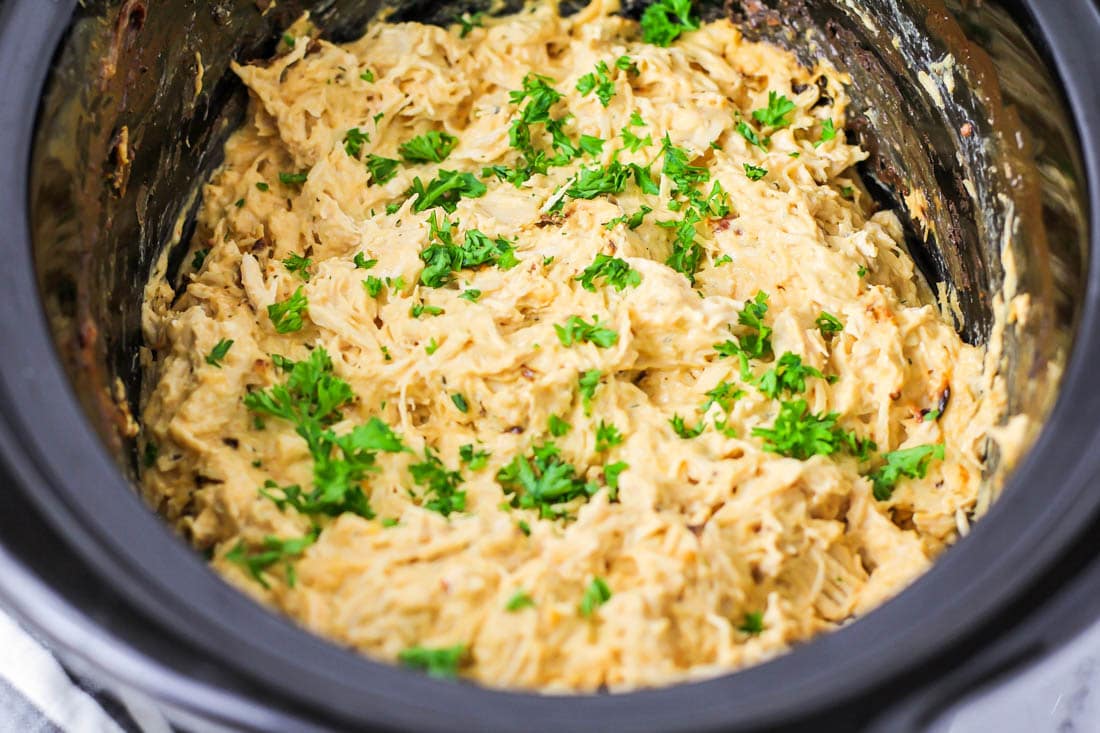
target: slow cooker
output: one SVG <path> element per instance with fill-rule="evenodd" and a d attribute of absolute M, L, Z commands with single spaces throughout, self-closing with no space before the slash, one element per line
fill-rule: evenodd
<path fill-rule="evenodd" d="M 732 15 L 750 35 L 795 49 L 806 62 L 824 58 L 851 75 L 857 109 L 846 133 L 872 153 L 862 172 L 882 204 L 905 212 L 911 251 L 929 281 L 948 283 L 961 308 L 960 332 L 973 344 L 990 340 L 999 292 L 1027 294 L 1030 314 L 1008 325 L 1003 360 L 1012 410 L 1041 420 L 1042 430 L 988 514 L 920 580 L 870 615 L 760 666 L 707 681 L 617 695 L 540 696 L 441 681 L 367 659 L 308 634 L 227 586 L 143 504 L 134 488 L 138 460 L 134 437 L 140 381 L 142 290 L 153 263 L 167 248 L 169 269 L 178 268 L 193 225 L 199 185 L 219 163 L 223 142 L 243 117 L 248 98 L 228 63 L 269 57 L 283 29 L 307 10 L 326 39 L 350 40 L 380 8 L 376 0 L 8 0 L 0 5 L 0 236 L 4 294 L 0 319 L 0 451 L 4 505 L 0 515 L 0 598 L 9 610 L 47 639 L 68 663 L 131 695 L 143 696 L 190 730 L 573 731 L 919 730 L 965 694 L 1042 656 L 1100 616 L 1100 393 L 1093 381 L 1100 350 L 1100 192 L 1100 90 L 1094 82 L 1100 51 L 1100 8 L 1091 0 L 737 0 L 700 4 L 704 16 Z M 478 3 L 401 0 L 388 7 L 392 19 L 447 23 Z M 626 0 L 621 11 L 636 18 L 646 3 Z"/>

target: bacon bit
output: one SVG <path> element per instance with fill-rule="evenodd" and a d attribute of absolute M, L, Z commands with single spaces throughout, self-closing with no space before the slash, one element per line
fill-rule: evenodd
<path fill-rule="evenodd" d="M 961 126 L 960 130 L 960 134 L 964 137 L 968 138 L 972 136 L 974 128 L 971 123 L 967 122 Z"/>
<path fill-rule="evenodd" d="M 720 232 L 728 230 L 736 217 L 728 216 L 717 221 L 717 222 L 714 226 L 714 232 Z M 735 232 L 739 237 L 741 233 L 739 230 Z"/>
<path fill-rule="evenodd" d="M 901 398 L 901 394 L 900 390 L 896 390 L 898 391 L 891 392 L 889 396 L 892 401 L 896 401 Z"/>

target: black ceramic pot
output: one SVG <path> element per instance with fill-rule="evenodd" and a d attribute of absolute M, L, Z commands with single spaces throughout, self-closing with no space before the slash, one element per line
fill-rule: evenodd
<path fill-rule="evenodd" d="M 1100 93 L 1094 79 L 1100 52 L 1100 14 L 1091 0 L 1019 0 L 1007 3 L 930 0 L 732 1 L 706 12 L 734 14 L 749 32 L 827 59 L 853 76 L 858 104 L 847 133 L 874 153 L 864 169 L 885 206 L 922 193 L 928 202 L 927 221 L 909 220 L 910 249 L 929 278 L 950 283 L 963 309 L 962 334 L 974 344 L 988 340 L 1005 275 L 1001 254 L 1009 249 L 1016 266 L 1015 288 L 1031 297 L 1031 318 L 1008 328 L 1004 366 L 1013 411 L 1029 414 L 1046 425 L 988 515 L 913 586 L 865 618 L 759 667 L 708 681 L 628 694 L 561 698 L 502 692 L 435 680 L 365 659 L 308 634 L 228 587 L 145 507 L 133 489 L 137 461 L 129 422 L 139 390 L 141 288 L 157 255 L 189 234 L 196 186 L 218 165 L 222 144 L 244 114 L 247 98 L 227 64 L 269 55 L 282 28 L 308 8 L 327 38 L 349 40 L 376 8 L 376 0 L 7 0 L 0 3 L 0 284 L 0 460 L 0 599 L 49 640 L 69 662 L 115 686 L 146 696 L 192 730 L 609 731 L 742 731 L 768 728 L 920 730 L 935 712 L 983 682 L 1035 659 L 1100 615 L 1100 389 L 1091 383 L 1100 353 L 1100 265 L 1090 256 L 1100 240 Z M 415 0 L 398 4 L 396 18 L 443 22 L 472 6 Z"/>

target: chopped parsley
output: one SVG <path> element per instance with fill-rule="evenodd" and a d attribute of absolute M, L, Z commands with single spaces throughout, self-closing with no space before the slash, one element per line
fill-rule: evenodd
<path fill-rule="evenodd" d="M 585 415 L 590 414 L 592 401 L 595 397 L 595 393 L 600 383 L 602 375 L 599 369 L 594 369 L 581 373 L 579 379 L 579 389 L 582 399 Z"/>
<path fill-rule="evenodd" d="M 377 417 L 339 437 L 330 427 L 343 418 L 340 410 L 356 398 L 349 384 L 333 374 L 333 364 L 326 351 L 318 346 L 307 360 L 295 362 L 283 357 L 273 357 L 276 366 L 289 375 L 286 382 L 261 391 L 251 392 L 244 397 L 244 405 L 254 413 L 279 418 L 290 422 L 306 443 L 314 462 L 313 469 L 314 489 L 307 494 L 298 486 L 285 487 L 267 486 L 260 492 L 277 503 L 280 509 L 288 504 L 303 513 L 335 516 L 348 511 L 370 519 L 374 516 L 360 484 L 369 471 L 373 471 L 377 452 L 401 452 L 407 450 L 399 436 Z M 281 491 L 282 497 L 275 496 L 270 489 Z"/>
<path fill-rule="evenodd" d="M 771 340 L 772 328 L 764 324 L 764 318 L 768 310 L 768 295 L 762 291 L 758 291 L 753 300 L 746 302 L 738 318 L 739 324 L 751 328 L 750 333 L 740 337 L 735 345 L 728 341 L 715 347 L 723 357 L 735 355 L 738 351 L 742 352 L 749 358 L 759 359 L 768 357 L 772 352 Z"/>
<path fill-rule="evenodd" d="M 614 501 L 618 499 L 619 477 L 621 473 L 629 468 L 629 464 L 622 461 L 617 462 L 605 465 L 603 471 L 604 479 L 609 491 L 609 498 Z"/>
<path fill-rule="evenodd" d="M 624 260 L 604 254 L 597 253 L 593 262 L 579 275 L 573 278 L 581 283 L 583 288 L 591 292 L 596 292 L 595 279 L 602 278 L 606 284 L 614 287 L 617 291 L 621 291 L 628 287 L 637 287 L 641 282 L 641 275 Z"/>
<path fill-rule="evenodd" d="M 456 677 L 458 669 L 467 655 L 467 649 L 465 645 L 459 644 L 451 647 L 433 648 L 418 646 L 410 647 L 399 652 L 398 658 L 401 663 L 411 668 L 427 672 L 429 677 L 448 679 Z"/>
<path fill-rule="evenodd" d="M 363 285 L 370 297 L 377 298 L 383 289 L 384 283 L 382 279 L 374 276 L 369 276 L 363 281 Z"/>
<path fill-rule="evenodd" d="M 196 250 L 192 258 L 191 265 L 192 269 L 197 270 L 201 269 L 207 257 L 211 250 L 208 248 Z"/>
<path fill-rule="evenodd" d="M 533 447 L 530 456 L 519 455 L 497 472 L 496 479 L 509 498 L 510 507 L 525 509 L 538 509 L 542 518 L 555 518 L 564 516 L 565 511 L 559 506 L 579 498 L 588 498 L 595 494 L 599 487 L 594 484 L 585 482 L 572 465 L 563 461 L 558 448 L 552 441 Z"/>
<path fill-rule="evenodd" d="M 752 145 L 766 151 L 770 141 L 767 139 L 762 139 L 756 131 L 744 120 L 740 120 L 736 127 L 736 131 Z"/>
<path fill-rule="evenodd" d="M 526 104 L 509 127 L 509 144 L 521 154 L 519 163 L 513 171 L 500 167 L 488 169 L 499 177 L 518 186 L 535 174 L 545 174 L 550 167 L 566 165 L 581 153 L 563 130 L 567 118 L 553 118 L 550 114 L 550 109 L 562 99 L 562 94 L 552 87 L 553 79 L 529 72 L 524 78 L 521 90 L 509 92 L 511 104 L 518 105 L 527 100 Z M 534 125 L 541 125 L 550 136 L 554 157 L 536 145 L 533 130 Z"/>
<path fill-rule="evenodd" d="M 362 131 L 358 127 L 350 129 L 346 132 L 342 142 L 347 155 L 351 157 L 358 158 L 361 153 L 363 145 L 370 142 L 370 138 L 369 133 Z"/>
<path fill-rule="evenodd" d="M 486 467 L 491 456 L 491 452 L 483 449 L 477 451 L 471 443 L 460 446 L 459 453 L 461 461 L 466 464 L 471 471 L 477 471 Z"/>
<path fill-rule="evenodd" d="M 586 588 L 583 594 L 579 607 L 580 614 L 585 617 L 591 617 L 595 610 L 611 599 L 612 593 L 610 588 L 604 579 L 597 576 L 590 583 Z"/>
<path fill-rule="evenodd" d="M 420 253 L 420 259 L 426 264 L 419 277 L 422 285 L 435 288 L 443 287 L 453 281 L 455 272 L 487 265 L 493 265 L 506 270 L 516 266 L 519 262 L 514 253 L 514 244 L 503 237 L 493 239 L 476 229 L 466 230 L 463 245 L 454 244 L 454 224 L 444 216 L 440 222 L 433 213 L 429 221 L 431 244 Z"/>
<path fill-rule="evenodd" d="M 285 185 L 300 186 L 306 182 L 308 178 L 308 173 L 304 172 L 299 173 L 281 172 L 277 175 L 280 182 Z"/>
<path fill-rule="evenodd" d="M 727 254 L 723 254 L 718 258 L 714 261 L 713 266 L 718 267 L 724 264 L 732 263 L 732 257 Z"/>
<path fill-rule="evenodd" d="M 284 334 L 299 331 L 303 326 L 303 313 L 308 307 L 308 301 L 303 291 L 303 287 L 299 286 L 287 301 L 273 303 L 267 307 L 269 317 L 277 333 Z"/>
<path fill-rule="evenodd" d="M 439 344 L 433 336 L 425 347 L 425 351 L 428 356 L 432 355 L 439 349 Z"/>
<path fill-rule="evenodd" d="M 943 460 L 945 456 L 944 444 L 928 444 L 886 453 L 881 457 L 887 462 L 869 474 L 873 484 L 873 495 L 879 502 L 890 499 L 897 484 L 903 477 L 914 478 L 924 478 L 933 459 Z"/>
<path fill-rule="evenodd" d="M 429 448 L 425 448 L 425 458 L 423 462 L 410 465 L 409 470 L 414 482 L 419 486 L 426 489 L 422 497 L 422 507 L 449 517 L 451 513 L 464 511 L 466 506 L 466 492 L 458 489 L 463 480 L 460 472 L 447 470 L 444 464 Z"/>
<path fill-rule="evenodd" d="M 265 182 L 256 182 L 255 186 L 258 190 L 262 192 L 266 192 L 270 190 L 270 186 Z"/>
<path fill-rule="evenodd" d="M 757 381 L 757 387 L 763 394 L 772 399 L 778 398 L 781 393 L 798 394 L 803 393 L 806 388 L 806 378 L 811 377 L 824 378 L 823 374 L 816 368 L 804 365 L 800 356 L 791 352 L 786 352 L 776 361 L 776 366 L 764 373 Z"/>
<path fill-rule="evenodd" d="M 724 413 L 729 413 L 732 408 L 734 403 L 744 395 L 744 391 L 738 388 L 734 384 L 724 381 L 705 393 L 708 399 L 704 402 L 700 408 L 701 412 L 706 413 L 712 405 L 718 405 Z"/>
<path fill-rule="evenodd" d="M 779 128 L 789 125 L 790 121 L 786 116 L 796 109 L 795 104 L 784 95 L 780 95 L 773 90 L 769 92 L 769 98 L 767 107 L 753 111 L 752 117 L 764 127 Z"/>
<path fill-rule="evenodd" d="M 704 183 L 711 179 L 707 168 L 690 165 L 690 153 L 685 149 L 674 145 L 667 132 L 662 142 L 663 166 L 662 173 L 675 184 L 674 194 L 690 195 L 697 184 Z"/>
<path fill-rule="evenodd" d="M 600 195 L 622 193 L 631 174 L 631 168 L 613 160 L 607 167 L 595 166 L 590 168 L 582 167 L 575 176 L 572 183 L 565 191 L 565 195 L 575 199 L 593 199 Z M 560 199 L 556 207 L 562 206 Z"/>
<path fill-rule="evenodd" d="M 419 319 L 425 313 L 431 316 L 437 316 L 442 314 L 445 312 L 443 308 L 436 306 L 419 303 L 415 303 L 410 308 L 410 315 L 412 318 Z"/>
<path fill-rule="evenodd" d="M 311 258 L 307 258 L 296 254 L 292 254 L 282 261 L 288 272 L 295 273 L 303 280 L 308 282 L 310 278 L 309 268 L 311 267 L 313 262 Z"/>
<path fill-rule="evenodd" d="M 751 636 L 758 635 L 764 631 L 763 612 L 749 612 L 744 615 L 742 623 L 737 629 L 742 632 Z"/>
<path fill-rule="evenodd" d="M 266 571 L 272 566 L 279 563 L 284 563 L 286 584 L 290 587 L 295 587 L 296 577 L 292 561 L 301 556 L 307 548 L 315 542 L 316 534 L 312 533 L 299 538 L 282 539 L 272 536 L 265 537 L 261 546 L 250 548 L 241 540 L 225 555 L 225 559 L 241 567 L 257 582 L 266 589 L 270 588 L 266 578 Z"/>
<path fill-rule="evenodd" d="M 861 278 L 865 277 L 868 273 L 867 267 L 860 265 L 857 270 L 857 277 Z"/>
<path fill-rule="evenodd" d="M 611 99 L 615 95 L 614 84 L 610 77 L 610 71 L 606 63 L 601 60 L 596 64 L 595 71 L 582 76 L 577 82 L 576 89 L 582 96 L 586 96 L 594 90 L 597 97 L 604 108 L 608 107 Z"/>
<path fill-rule="evenodd" d="M 296 41 L 293 35 L 288 32 L 282 35 L 282 40 L 285 45 L 292 49 L 295 47 Z"/>
<path fill-rule="evenodd" d="M 468 288 L 461 293 L 459 297 L 472 303 L 476 303 L 482 295 L 482 291 L 478 289 Z"/>
<path fill-rule="evenodd" d="M 460 198 L 479 198 L 484 195 L 487 189 L 472 173 L 466 172 L 451 171 L 440 169 L 437 177 L 425 185 L 419 177 L 414 178 L 413 183 L 406 195 L 418 197 L 412 208 L 417 212 L 425 211 L 433 207 L 440 207 L 450 214 L 454 212 Z"/>
<path fill-rule="evenodd" d="M 610 220 L 604 225 L 606 229 L 610 230 L 620 224 L 625 224 L 631 230 L 635 230 L 643 223 L 645 216 L 652 212 L 652 208 L 643 204 L 639 210 L 629 216 L 625 214 Z"/>
<path fill-rule="evenodd" d="M 747 177 L 752 181 L 758 181 L 767 176 L 768 170 L 762 167 L 759 167 L 745 162 L 744 169 Z"/>
<path fill-rule="evenodd" d="M 561 437 L 569 433 L 572 429 L 572 425 L 553 413 L 548 420 L 548 429 L 551 435 L 555 437 Z"/>
<path fill-rule="evenodd" d="M 451 395 L 451 399 L 457 409 L 463 413 L 467 413 L 469 409 L 468 404 L 464 396 L 460 393 L 455 393 Z"/>
<path fill-rule="evenodd" d="M 582 134 L 579 139 L 579 145 L 582 150 L 589 155 L 596 156 L 601 154 L 606 141 L 598 137 Z"/>
<path fill-rule="evenodd" d="M 353 258 L 353 262 L 356 269 L 370 270 L 377 265 L 378 261 L 377 259 L 367 259 L 363 252 L 357 252 Z"/>
<path fill-rule="evenodd" d="M 459 34 L 460 38 L 466 38 L 469 33 L 476 27 L 484 27 L 483 22 L 484 12 L 476 12 L 472 14 L 464 13 L 457 19 L 461 25 Z"/>
<path fill-rule="evenodd" d="M 146 443 L 142 458 L 143 464 L 146 468 L 150 468 L 155 464 L 159 454 L 159 447 L 155 442 L 151 441 Z"/>
<path fill-rule="evenodd" d="M 555 324 L 554 328 L 562 345 L 567 347 L 586 342 L 591 343 L 600 348 L 609 348 L 617 343 L 618 335 L 615 331 L 600 326 L 598 317 L 594 315 L 592 324 L 577 316 L 571 316 L 563 326 Z"/>
<path fill-rule="evenodd" d="M 617 58 L 615 62 L 615 67 L 619 69 L 627 72 L 632 75 L 636 75 L 640 73 L 636 63 L 628 56 L 624 55 Z"/>
<path fill-rule="evenodd" d="M 763 439 L 765 451 L 803 460 L 807 460 L 814 455 L 832 455 L 844 448 L 863 460 L 874 447 L 873 442 L 857 438 L 853 433 L 845 431 L 837 425 L 838 413 L 818 414 L 811 412 L 806 401 L 800 400 L 780 403 L 780 411 L 771 428 L 753 428 L 752 435 Z"/>
<path fill-rule="evenodd" d="M 815 147 L 819 147 L 825 143 L 835 139 L 837 136 L 837 132 L 834 121 L 832 119 L 828 119 L 823 124 L 822 133 L 819 141 L 815 143 Z"/>
<path fill-rule="evenodd" d="M 624 438 L 622 434 L 614 424 L 607 423 L 601 419 L 596 431 L 596 452 L 605 452 L 618 445 L 622 444 Z"/>
<path fill-rule="evenodd" d="M 228 353 L 234 342 L 232 339 L 220 339 L 205 359 L 206 363 L 215 367 L 221 368 L 221 363 Z"/>
<path fill-rule="evenodd" d="M 621 135 L 625 148 L 631 152 L 637 152 L 643 148 L 651 146 L 653 142 L 651 135 L 647 135 L 643 138 L 636 134 L 628 127 L 621 128 Z"/>
<path fill-rule="evenodd" d="M 393 178 L 396 174 L 397 168 L 399 164 L 399 160 L 384 157 L 373 154 L 369 154 L 367 158 L 366 165 L 371 176 L 371 182 L 375 184 L 384 184 Z"/>
<path fill-rule="evenodd" d="M 692 0 L 658 0 L 645 9 L 640 21 L 643 41 L 662 47 L 670 46 L 682 33 L 699 29 L 699 20 L 692 13 Z"/>
<path fill-rule="evenodd" d="M 399 146 L 399 153 L 406 162 L 442 163 L 457 144 L 457 138 L 446 132 L 436 131 L 430 131 L 424 134 L 411 139 Z"/>
<path fill-rule="evenodd" d="M 828 337 L 834 334 L 839 333 L 844 330 L 844 324 L 836 317 L 826 312 L 822 311 L 815 323 L 820 332 L 824 337 Z"/>
<path fill-rule="evenodd" d="M 375 81 L 375 75 L 370 69 L 366 69 L 360 73 L 359 78 L 364 81 L 370 83 Z"/>
<path fill-rule="evenodd" d="M 518 590 L 509 599 L 505 606 L 506 611 L 513 613 L 525 608 L 534 607 L 536 604 L 533 598 L 526 592 L 522 590 Z"/>
<path fill-rule="evenodd" d="M 678 414 L 673 416 L 669 422 L 674 432 L 682 439 L 692 439 L 701 435 L 705 429 L 706 425 L 705 421 L 701 421 L 693 428 L 688 427 L 682 417 Z"/>

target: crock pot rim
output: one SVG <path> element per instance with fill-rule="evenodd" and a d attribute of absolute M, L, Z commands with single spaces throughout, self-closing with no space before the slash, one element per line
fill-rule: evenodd
<path fill-rule="evenodd" d="M 0 13 L 0 61 L 8 71 L 0 82 L 7 103 L 0 111 L 0 156 L 17 163 L 0 170 L 0 202 L 9 224 L 1 238 L 8 267 L 8 317 L 0 321 L 0 341 L 7 351 L 0 386 L 4 406 L 2 452 L 41 511 L 110 584 L 172 632 L 186 637 L 211 657 L 299 700 L 308 688 L 310 705 L 350 719 L 415 730 L 560 730 L 729 730 L 731 725 L 775 723 L 784 720 L 794 697 L 803 708 L 836 704 L 834 679 L 843 677 L 848 687 L 868 689 L 969 633 L 1052 563 L 1061 545 L 1095 516 L 1100 498 L 1085 491 L 1100 464 L 1094 416 L 1100 414 L 1100 391 L 1091 386 L 1091 364 L 1100 354 L 1100 258 L 1091 257 L 1082 323 L 1050 424 L 1010 480 L 1003 497 L 969 537 L 901 595 L 859 621 L 763 665 L 712 680 L 614 696 L 547 697 L 441 682 L 341 650 L 262 608 L 220 580 L 141 503 L 89 428 L 77 401 L 58 362 L 39 301 L 31 258 L 26 184 L 34 121 L 25 111 L 36 108 L 48 67 L 38 50 L 57 47 L 76 0 L 46 5 L 35 0 L 12 0 Z M 1024 0 L 1058 70 L 1078 130 L 1100 130 L 1100 93 L 1071 69 L 1085 69 L 1100 41 L 1100 18 L 1088 0 L 1069 0 L 1056 4 Z M 1100 141 L 1078 135 L 1089 186 L 1091 252 L 1100 252 L 1100 213 L 1095 186 L 1100 179 Z M 187 708 L 204 692 L 202 683 L 189 679 L 173 703 Z M 82 642 L 56 627 L 42 629 L 78 653 Z M 85 490 L 70 491 L 76 479 Z M 1053 485 L 1050 493 L 1033 489 Z"/>

